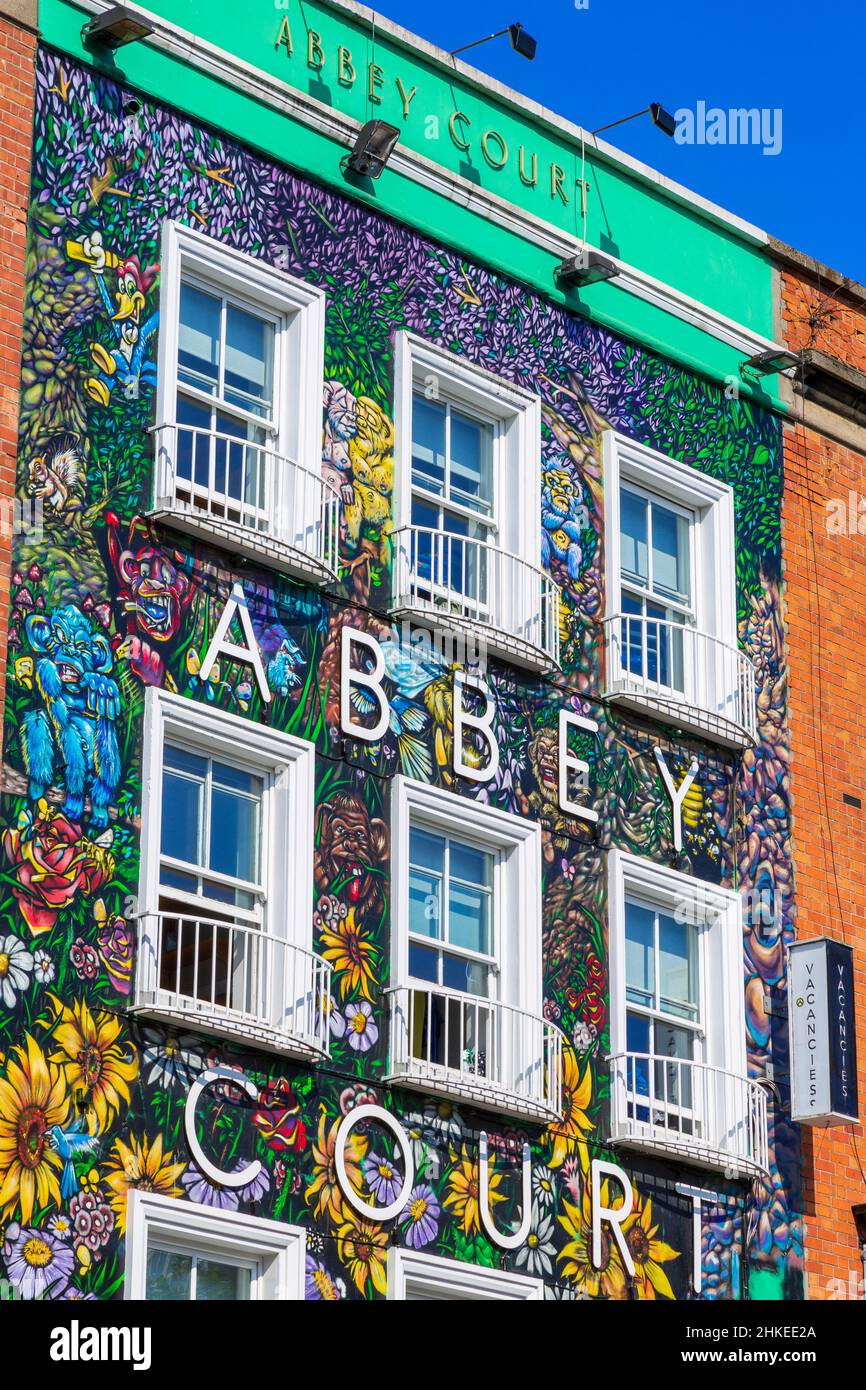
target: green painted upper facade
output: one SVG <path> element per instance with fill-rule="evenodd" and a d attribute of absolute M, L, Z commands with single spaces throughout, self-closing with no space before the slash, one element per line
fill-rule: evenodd
<path fill-rule="evenodd" d="M 770 378 L 758 392 L 740 379 L 741 363 L 773 339 L 772 275 L 764 234 L 350 0 L 285 0 L 281 5 L 257 4 L 240 11 L 230 0 L 152 0 L 140 9 L 156 27 L 152 38 L 127 45 L 112 56 L 89 52 L 80 39 L 84 23 L 108 7 L 107 0 L 41 0 L 39 25 L 44 41 L 82 60 L 104 66 L 117 78 L 420 230 L 712 379 L 731 382 L 769 406 L 780 406 Z M 395 155 L 379 181 L 347 181 L 340 165 L 354 130 L 371 116 L 391 122 L 401 130 Z M 620 259 L 625 272 L 613 281 L 565 293 L 554 278 L 558 261 L 582 240 Z"/>

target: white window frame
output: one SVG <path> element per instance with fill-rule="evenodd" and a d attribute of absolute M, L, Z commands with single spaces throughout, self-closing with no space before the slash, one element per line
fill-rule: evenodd
<path fill-rule="evenodd" d="M 225 757 L 267 777 L 263 811 L 263 839 L 267 838 L 267 854 L 263 853 L 261 869 L 265 889 L 262 931 L 310 951 L 312 944 L 313 865 L 313 827 L 315 804 L 315 746 L 310 742 L 152 686 L 145 694 L 142 788 L 142 830 L 139 887 L 139 915 L 146 919 L 159 908 L 163 751 L 166 735 L 186 747 Z M 155 943 L 141 939 L 137 964 L 136 998 L 153 997 L 158 988 Z"/>
<path fill-rule="evenodd" d="M 508 1301 L 542 1301 L 544 1297 L 544 1281 L 520 1273 L 489 1268 L 392 1246 L 388 1252 L 387 1299 L 395 1301 L 404 1301 L 414 1293 L 439 1300 Z"/>
<path fill-rule="evenodd" d="M 662 502 L 672 503 L 694 514 L 696 520 L 690 530 L 694 615 L 697 629 L 737 648 L 734 496 L 731 486 L 612 430 L 606 430 L 603 443 L 606 553 L 605 557 L 606 611 L 609 618 L 621 611 L 620 484 L 625 483 Z"/>
<path fill-rule="evenodd" d="M 324 349 L 326 296 L 322 290 L 177 221 L 169 220 L 163 223 L 159 311 L 160 323 L 158 354 L 157 425 L 173 425 L 175 420 L 181 279 L 187 274 L 206 290 L 209 285 L 218 293 L 231 295 L 243 305 L 277 320 L 273 389 L 275 430 L 260 421 L 276 453 L 319 476 L 322 464 L 322 405 L 324 390 Z M 310 517 L 276 517 L 277 537 L 289 540 L 317 520 L 311 511 Z M 312 508 L 312 489 L 302 488 L 305 508 Z"/>
<path fill-rule="evenodd" d="M 151 1242 L 180 1249 L 184 1252 L 254 1267 L 255 1272 L 251 1284 L 251 1300 L 304 1300 L 306 1234 L 303 1228 L 234 1211 L 225 1211 L 133 1189 L 128 1196 L 124 1300 L 146 1300 L 147 1253 Z"/>
<path fill-rule="evenodd" d="M 618 849 L 609 850 L 608 882 L 611 1018 L 611 1056 L 626 1053 L 626 964 L 625 899 L 630 895 L 671 912 L 679 902 L 691 902 L 699 932 L 701 1045 L 695 1060 L 741 1077 L 746 1077 L 746 1027 L 742 959 L 742 915 L 740 894 Z"/>
<path fill-rule="evenodd" d="M 542 895 L 541 826 L 522 817 L 401 776 L 394 777 L 392 792 L 392 980 L 397 988 L 408 986 L 409 833 L 411 823 L 458 838 L 467 838 L 496 855 L 491 930 L 498 968 L 498 991 L 489 998 L 540 1017 L 542 1012 Z"/>
<path fill-rule="evenodd" d="M 411 526 L 412 482 L 412 393 L 434 381 L 438 396 L 469 414 L 496 425 L 493 446 L 493 507 L 490 519 L 479 515 L 479 522 L 495 529 L 496 545 L 541 568 L 541 398 L 472 363 L 405 330 L 396 335 L 395 366 L 395 473 L 394 490 L 395 528 Z"/>

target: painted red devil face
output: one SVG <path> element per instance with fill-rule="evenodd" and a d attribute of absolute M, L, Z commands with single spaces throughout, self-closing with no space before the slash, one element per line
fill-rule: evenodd
<path fill-rule="evenodd" d="M 116 564 L 117 572 L 123 586 L 120 597 L 126 616 L 133 616 L 137 627 L 150 639 L 157 642 L 167 642 L 177 635 L 183 611 L 192 595 L 189 577 L 181 571 L 159 550 L 148 544 L 135 550 L 125 549 L 118 554 Z"/>

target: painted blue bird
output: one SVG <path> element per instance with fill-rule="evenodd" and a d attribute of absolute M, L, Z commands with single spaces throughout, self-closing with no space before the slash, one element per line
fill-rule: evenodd
<path fill-rule="evenodd" d="M 88 1135 L 84 1118 L 78 1118 L 64 1130 L 58 1125 L 53 1126 L 49 1135 L 51 1147 L 59 1154 L 64 1164 L 61 1179 L 61 1195 L 65 1200 L 71 1197 L 80 1189 L 74 1162 L 76 1156 L 82 1156 L 94 1153 L 99 1146 L 99 1137 Z"/>

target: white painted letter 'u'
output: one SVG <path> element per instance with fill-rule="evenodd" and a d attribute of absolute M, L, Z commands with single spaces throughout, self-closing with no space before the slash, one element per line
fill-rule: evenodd
<path fill-rule="evenodd" d="M 486 1132 L 482 1131 L 479 1138 L 479 1211 L 481 1223 L 490 1240 L 504 1249 L 513 1250 L 524 1244 L 529 1233 L 531 1221 L 531 1159 L 529 1146 L 524 1143 L 522 1161 L 522 1216 L 519 1228 L 511 1234 L 504 1234 L 496 1227 L 489 1204 L 488 1140 Z"/>

